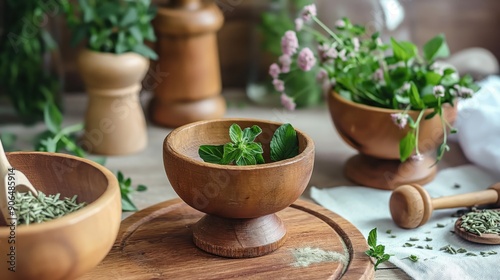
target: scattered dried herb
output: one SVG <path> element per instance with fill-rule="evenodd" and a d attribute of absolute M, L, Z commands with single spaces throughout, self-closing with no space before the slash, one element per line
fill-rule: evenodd
<path fill-rule="evenodd" d="M 419 259 L 419 257 L 415 255 L 411 255 L 406 258 L 413 262 L 417 262 Z"/>
<path fill-rule="evenodd" d="M 446 226 L 444 224 L 438 223 L 437 222 L 436 227 L 440 228 L 444 228 Z"/>
<path fill-rule="evenodd" d="M 433 247 L 429 245 L 427 245 L 426 244 L 425 249 L 432 250 L 433 250 Z"/>
<path fill-rule="evenodd" d="M 387 235 L 388 234 L 391 234 L 393 232 L 391 231 L 393 230 L 390 229 L 386 230 Z"/>
<path fill-rule="evenodd" d="M 86 202 L 78 203 L 76 195 L 71 198 L 60 199 L 60 194 L 50 195 L 45 195 L 43 192 L 39 191 L 37 196 L 35 196 L 30 192 L 23 193 L 17 192 L 15 196 L 15 203 L 14 208 L 16 212 L 17 224 L 24 224 L 28 225 L 34 223 L 39 223 L 55 219 L 76 211 L 80 209 L 86 205 Z"/>
<path fill-rule="evenodd" d="M 419 241 L 419 238 L 415 237 L 411 237 L 410 236 L 409 241 Z"/>
<path fill-rule="evenodd" d="M 425 241 L 432 241 L 433 239 L 429 237 L 427 237 L 426 236 Z"/>

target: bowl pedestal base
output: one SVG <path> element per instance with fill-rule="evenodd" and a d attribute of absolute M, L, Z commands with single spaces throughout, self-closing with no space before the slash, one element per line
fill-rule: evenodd
<path fill-rule="evenodd" d="M 275 214 L 272 214 L 264 216 L 250 219 L 236 219 L 224 218 L 212 215 L 206 215 L 195 224 L 193 226 L 193 240 L 196 246 L 202 250 L 215 255 L 232 258 L 241 258 L 256 257 L 268 254 L 279 248 L 284 242 L 286 238 L 286 229 L 282 220 Z"/>
<path fill-rule="evenodd" d="M 416 161 L 408 160 L 404 163 L 397 160 L 381 159 L 359 154 L 348 159 L 344 167 L 344 174 L 351 181 L 364 186 L 381 189 L 392 190 L 401 185 L 414 183 L 422 185 L 431 181 L 435 176 L 437 171 L 437 167 L 433 165 L 435 161 L 432 157 L 425 155 L 422 161 Z"/>

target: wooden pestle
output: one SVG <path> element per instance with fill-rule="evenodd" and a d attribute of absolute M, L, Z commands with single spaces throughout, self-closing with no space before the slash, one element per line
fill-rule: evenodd
<path fill-rule="evenodd" d="M 495 183 L 486 190 L 475 192 L 436 198 L 431 198 L 426 190 L 418 184 L 407 185 L 403 185 L 395 189 L 391 195 L 389 204 L 392 218 L 397 225 L 402 228 L 410 229 L 418 227 L 426 223 L 434 210 L 461 207 L 467 207 L 492 204 L 493 207 L 500 207 L 500 183 Z"/>

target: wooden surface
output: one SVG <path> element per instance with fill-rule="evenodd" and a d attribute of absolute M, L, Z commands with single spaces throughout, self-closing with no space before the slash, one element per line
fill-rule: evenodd
<path fill-rule="evenodd" d="M 343 176 L 343 167 L 346 160 L 357 153 L 340 138 L 333 125 L 326 105 L 308 108 L 290 112 L 278 107 L 269 107 L 255 106 L 247 100 L 242 90 L 232 89 L 226 89 L 223 94 L 227 101 L 228 107 L 225 117 L 233 117 L 257 118 L 283 122 L 291 122 L 296 128 L 305 132 L 314 140 L 316 149 L 315 164 L 309 185 L 301 198 L 310 199 L 309 186 L 315 186 L 321 188 L 355 185 Z M 174 198 L 178 197 L 166 177 L 161 150 L 165 137 L 173 130 L 149 124 L 148 129 L 148 144 L 145 150 L 139 153 L 125 156 L 112 156 L 107 158 L 106 167 L 115 173 L 119 170 L 132 179 L 133 185 L 144 184 L 149 187 L 147 191 L 133 194 L 133 199 L 139 209 L 143 209 L 152 205 Z M 6 117 L 0 119 L 0 132 L 13 132 L 18 135 L 16 149 L 33 149 L 33 138 L 46 128 L 42 123 L 28 128 L 11 122 L 5 123 L 10 119 Z M 89 96 L 83 94 L 65 96 L 65 110 L 63 127 L 73 124 L 82 122 Z M 447 153 L 438 166 L 442 168 L 455 166 L 468 163 L 456 142 L 448 142 L 451 146 L 451 152 Z M 390 264 L 382 264 L 375 274 L 375 279 L 410 279 L 404 272 Z M 144 105 L 148 103 L 151 93 L 145 92 L 141 96 Z M 353 202 L 353 210 L 359 202 Z M 124 218 L 132 213 L 123 213 Z"/>
<path fill-rule="evenodd" d="M 229 259 L 208 254 L 196 248 L 192 241 L 191 228 L 204 214 L 196 211 L 178 199 L 160 203 L 135 214 L 123 221 L 117 241 L 111 252 L 103 262 L 94 270 L 79 279 L 122 279 L 126 280 L 139 279 L 257 279 L 340 279 L 372 279 L 374 273 L 372 260 L 363 253 L 368 248 L 365 239 L 354 226 L 339 216 L 315 204 L 299 200 L 289 207 L 278 213 L 288 229 L 288 234 L 285 244 L 278 250 L 268 255 L 256 258 L 240 259 Z M 316 258 L 315 253 L 326 255 L 312 263 L 299 263 L 299 256 L 311 259 Z M 345 261 L 335 260 L 333 256 L 337 256 Z"/>

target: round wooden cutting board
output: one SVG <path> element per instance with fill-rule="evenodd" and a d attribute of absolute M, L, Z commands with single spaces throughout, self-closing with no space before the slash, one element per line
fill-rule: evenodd
<path fill-rule="evenodd" d="M 256 258 L 234 259 L 220 257 L 206 253 L 195 246 L 192 240 L 191 226 L 199 220 L 204 214 L 190 207 L 179 199 L 174 199 L 150 207 L 134 214 L 122 222 L 117 240 L 107 257 L 93 270 L 83 276 L 79 280 L 116 279 L 127 280 L 164 279 L 312 279 L 373 279 L 374 275 L 373 263 L 364 253 L 368 248 L 365 238 L 361 234 L 352 224 L 329 210 L 312 203 L 300 200 L 276 214 L 284 221 L 287 228 L 287 239 L 282 247 L 270 254 Z"/>

